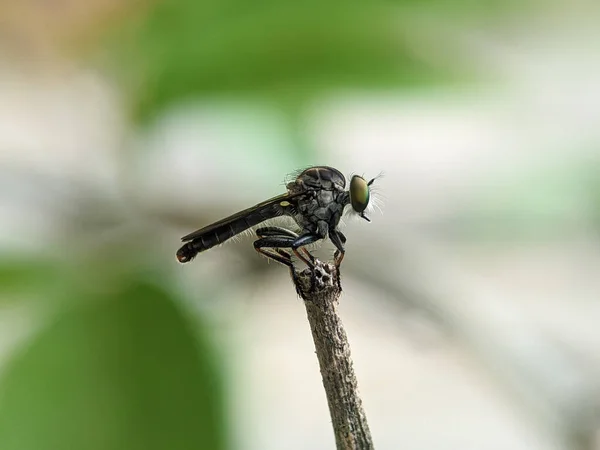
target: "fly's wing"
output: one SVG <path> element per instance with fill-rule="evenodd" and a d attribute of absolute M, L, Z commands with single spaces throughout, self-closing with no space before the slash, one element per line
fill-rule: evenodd
<path fill-rule="evenodd" d="M 272 218 L 285 214 L 295 203 L 294 199 L 306 193 L 302 192 L 292 194 L 288 193 L 277 196 L 244 210 L 223 219 L 187 235 L 181 239 L 185 243 L 177 252 L 177 259 L 182 263 L 190 261 L 199 253 L 209 249 L 258 224 Z"/>
<path fill-rule="evenodd" d="M 209 236 L 214 235 L 216 241 L 221 241 L 206 247 L 209 248 L 222 242 L 266 220 L 282 215 L 285 207 L 280 203 L 288 201 L 291 197 L 288 192 L 287 193 L 277 196 L 225 218 L 189 234 L 181 238 L 182 242 L 191 241 L 203 237 L 205 241 L 209 241 Z"/>

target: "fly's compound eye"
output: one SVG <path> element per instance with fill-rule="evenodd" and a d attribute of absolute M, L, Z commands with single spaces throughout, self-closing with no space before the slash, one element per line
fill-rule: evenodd
<path fill-rule="evenodd" d="M 352 208 L 358 213 L 362 214 L 367 207 L 369 203 L 370 197 L 370 192 L 369 183 L 363 178 L 357 175 L 354 175 L 351 180 L 350 185 L 350 197 Z"/>

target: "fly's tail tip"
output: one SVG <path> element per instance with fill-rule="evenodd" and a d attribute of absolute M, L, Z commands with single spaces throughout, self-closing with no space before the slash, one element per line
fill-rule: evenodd
<path fill-rule="evenodd" d="M 189 262 L 190 259 L 183 255 L 177 254 L 176 257 L 179 263 L 184 263 Z"/>
<path fill-rule="evenodd" d="M 180 248 L 176 253 L 176 257 L 179 263 L 186 263 L 190 261 L 196 256 L 197 252 L 187 244 L 186 244 Z"/>

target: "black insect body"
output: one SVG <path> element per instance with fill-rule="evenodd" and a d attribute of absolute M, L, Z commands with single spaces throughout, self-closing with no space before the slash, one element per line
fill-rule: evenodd
<path fill-rule="evenodd" d="M 182 263 L 189 262 L 199 253 L 207 250 L 267 220 L 280 216 L 290 216 L 301 230 L 299 234 L 285 228 L 270 226 L 256 229 L 259 239 L 254 242 L 255 249 L 260 253 L 289 267 L 294 275 L 291 254 L 283 249 L 291 249 L 294 254 L 312 268 L 314 257 L 303 247 L 328 237 L 337 249 L 335 253 L 335 263 L 338 268 L 345 254 L 344 245 L 347 238 L 337 229 L 344 210 L 348 205 L 365 220 L 370 221 L 364 212 L 370 202 L 370 187 L 374 180 L 367 181 L 355 174 L 350 181 L 350 187 L 346 191 L 346 181 L 342 173 L 332 167 L 324 166 L 314 166 L 300 172 L 293 181 L 287 184 L 287 193 L 275 197 L 232 215 L 187 235 L 181 239 L 185 243 L 177 252 L 177 259 Z"/>

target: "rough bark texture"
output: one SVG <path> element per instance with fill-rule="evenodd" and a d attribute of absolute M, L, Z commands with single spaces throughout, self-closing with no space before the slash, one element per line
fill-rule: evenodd
<path fill-rule="evenodd" d="M 317 260 L 314 272 L 307 269 L 298 275 L 297 285 L 298 291 L 304 300 L 316 350 L 328 403 L 338 450 L 368 450 L 373 449 L 372 439 L 357 387 L 357 382 L 353 367 L 348 340 L 342 323 L 337 313 L 337 306 L 341 291 L 338 272 L 335 266 Z M 313 289 L 311 290 L 311 276 Z"/>

